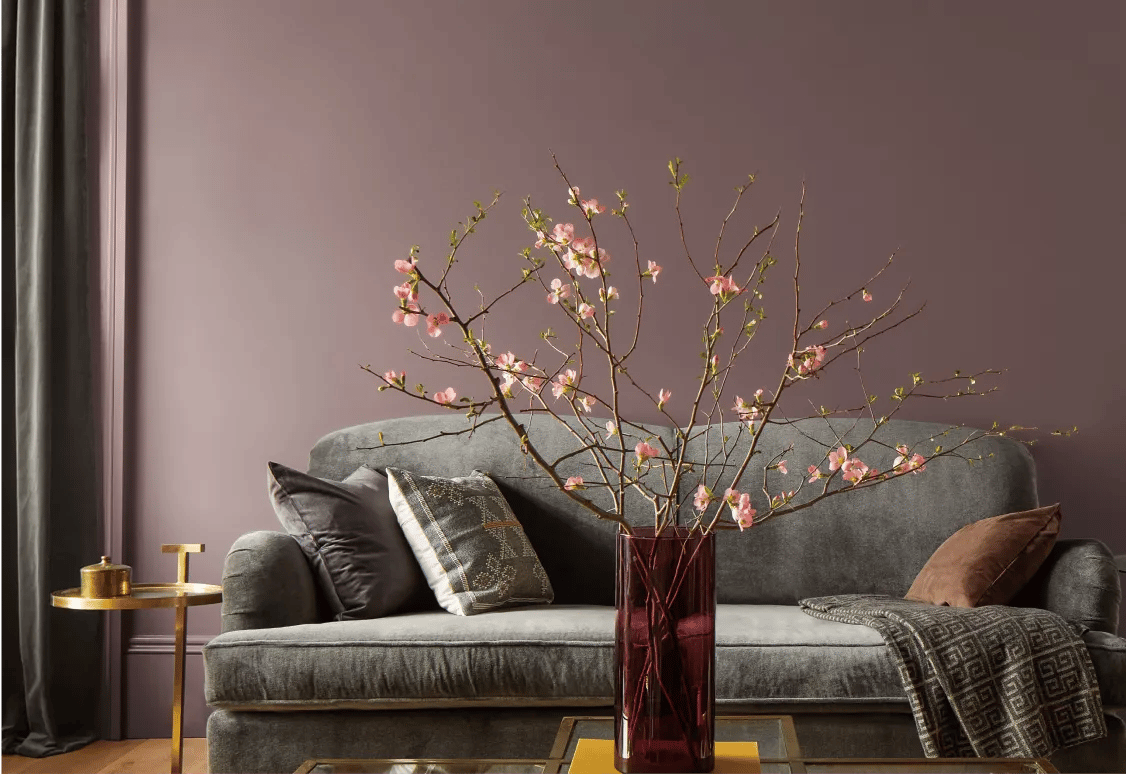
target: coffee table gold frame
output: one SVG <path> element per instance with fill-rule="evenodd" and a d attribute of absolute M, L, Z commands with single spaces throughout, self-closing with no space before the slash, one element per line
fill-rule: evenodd
<path fill-rule="evenodd" d="M 97 598 L 83 597 L 80 588 L 72 588 L 52 593 L 52 606 L 80 610 L 121 610 L 167 608 L 176 608 L 175 643 L 170 764 L 171 774 L 180 774 L 182 770 L 183 752 L 183 701 L 187 608 L 222 602 L 222 586 L 188 582 L 188 553 L 203 553 L 205 544 L 162 544 L 161 552 L 178 554 L 178 566 L 177 581 L 173 583 L 145 583 L 133 584 L 129 596 Z"/>
<path fill-rule="evenodd" d="M 801 752 L 792 716 L 784 715 L 716 715 L 717 724 L 764 721 L 776 723 L 780 748 L 777 757 L 766 755 L 759 760 L 762 772 L 786 772 L 790 774 L 805 774 L 810 769 L 821 772 L 886 772 L 893 774 L 908 772 L 961 772 L 965 774 L 1001 773 L 1052 774 L 1058 771 L 1045 759 L 1011 758 L 824 758 L 808 757 Z M 562 719 L 548 759 L 503 759 L 397 758 L 347 759 L 309 758 L 302 763 L 294 774 L 309 774 L 316 771 L 350 774 L 388 772 L 412 767 L 418 771 L 484 772 L 497 771 L 522 771 L 552 774 L 569 771 L 578 727 L 592 723 L 607 724 L 612 738 L 613 718 L 609 716 L 567 716 Z M 600 738 L 607 738 L 605 734 L 597 733 Z"/>

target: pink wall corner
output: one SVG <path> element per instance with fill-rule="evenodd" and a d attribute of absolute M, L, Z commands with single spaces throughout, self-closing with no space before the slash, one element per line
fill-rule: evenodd
<path fill-rule="evenodd" d="M 1126 271 L 1121 240 L 1126 123 L 1121 9 L 1111 2 L 1069 7 L 1043 2 L 940 6 L 895 3 L 690 5 L 663 0 L 643 4 L 399 3 L 198 0 L 191 3 L 138 3 L 136 48 L 132 51 L 131 215 L 126 559 L 140 580 L 170 579 L 175 568 L 158 551 L 161 542 L 205 542 L 209 551 L 193 560 L 193 580 L 218 582 L 225 549 L 244 531 L 279 528 L 265 495 L 265 461 L 302 466 L 315 439 L 338 427 L 418 411 L 415 403 L 383 394 L 358 365 L 408 369 L 423 382 L 446 377 L 403 356 L 412 338 L 390 323 L 392 262 L 416 242 L 432 260 L 471 202 L 503 187 L 506 200 L 465 253 L 465 283 L 497 288 L 518 270 L 515 253 L 529 242 L 517 208 L 524 194 L 559 212 L 563 188 L 549 164 L 552 149 L 585 192 L 607 200 L 618 187 L 629 189 L 644 251 L 667 268 L 651 299 L 655 338 L 637 371 L 685 395 L 690 379 L 667 365 L 666 351 L 697 351 L 680 293 L 690 275 L 675 265 L 679 248 L 663 166 L 675 154 L 690 161 L 685 217 L 694 249 L 709 250 L 718 221 L 747 171 L 759 174 L 743 230 L 783 209 L 783 240 L 790 241 L 800 183 L 809 183 L 802 248 L 810 304 L 874 269 L 897 247 L 915 299 L 929 301 L 923 319 L 868 356 L 869 391 L 885 393 L 913 371 L 929 374 L 1003 366 L 1002 392 L 987 400 L 915 406 L 906 416 L 937 421 L 1081 427 L 1079 436 L 1035 446 L 1043 500 L 1064 502 L 1064 537 L 1097 537 L 1117 552 L 1126 551 L 1126 529 L 1114 505 L 1123 480 L 1115 461 L 1125 429 L 1118 386 L 1126 375 L 1115 333 Z M 165 711 L 154 692 L 133 690 L 165 655 L 128 655 L 128 736 L 148 734 L 144 718 Z M 525 332 L 495 329 L 518 347 L 545 324 L 545 303 L 516 301 L 507 313 Z M 204 637 L 220 631 L 217 606 L 191 614 L 190 633 Z M 133 616 L 133 638 L 169 633 L 160 616 Z M 826 379 L 822 396 L 854 387 Z"/>

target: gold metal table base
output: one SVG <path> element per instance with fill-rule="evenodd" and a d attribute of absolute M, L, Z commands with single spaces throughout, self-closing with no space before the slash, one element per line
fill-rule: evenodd
<path fill-rule="evenodd" d="M 82 597 L 80 587 L 52 593 L 52 606 L 82 610 L 117 610 L 171 608 L 176 609 L 170 770 L 172 774 L 181 774 L 183 753 L 183 686 L 184 678 L 187 608 L 222 602 L 222 586 L 188 582 L 188 554 L 204 552 L 204 544 L 165 544 L 161 546 L 162 553 L 178 553 L 177 581 L 173 583 L 153 583 L 133 584 L 131 592 L 128 596 L 103 598 Z"/>

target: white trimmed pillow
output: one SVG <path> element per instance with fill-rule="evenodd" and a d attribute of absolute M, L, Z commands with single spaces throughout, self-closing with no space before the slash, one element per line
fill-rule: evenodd
<path fill-rule="evenodd" d="M 407 541 L 440 605 L 449 612 L 460 615 L 469 615 L 507 607 L 551 603 L 554 597 L 550 581 L 524 531 L 495 482 L 479 470 L 467 477 L 447 478 L 420 475 L 396 468 L 387 468 L 390 501 Z"/>

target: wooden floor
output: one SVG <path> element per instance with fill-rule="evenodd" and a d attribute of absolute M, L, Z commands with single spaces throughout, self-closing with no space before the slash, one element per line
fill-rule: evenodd
<path fill-rule="evenodd" d="M 157 774 L 170 771 L 170 739 L 147 739 L 143 740 L 97 741 L 75 752 L 44 758 L 30 758 L 13 755 L 3 755 L 0 770 L 5 774 Z M 202 738 L 184 739 L 183 774 L 208 774 L 206 740 Z"/>

